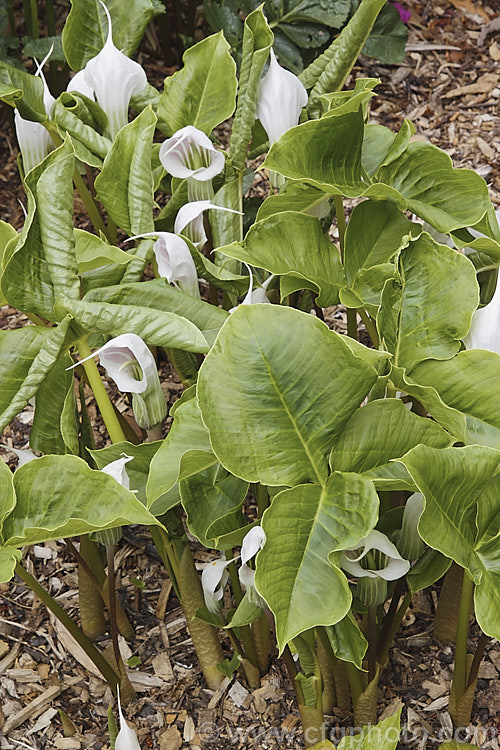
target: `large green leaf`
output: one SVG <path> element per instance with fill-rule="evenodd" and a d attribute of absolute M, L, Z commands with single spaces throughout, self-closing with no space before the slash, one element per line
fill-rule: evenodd
<path fill-rule="evenodd" d="M 297 211 L 318 216 L 324 215 L 325 203 L 328 199 L 329 195 L 323 191 L 310 185 L 293 182 L 283 187 L 279 194 L 271 195 L 263 201 L 258 210 L 256 220 L 259 221 L 265 219 L 274 214 L 284 211 Z M 327 211 L 330 207 L 326 204 Z"/>
<path fill-rule="evenodd" d="M 181 465 L 181 460 L 185 454 L 194 449 L 198 452 L 211 452 L 211 447 L 207 430 L 202 421 L 200 411 L 196 399 L 190 399 L 177 408 L 172 426 L 166 438 L 162 443 L 158 451 L 151 461 L 150 470 L 147 485 L 147 504 L 153 514 L 158 515 L 167 511 L 171 502 L 175 505 L 179 499 L 179 494 L 171 492 L 179 480 Z"/>
<path fill-rule="evenodd" d="M 94 182 L 99 200 L 101 200 L 109 215 L 117 225 L 131 236 L 153 231 L 153 183 L 151 169 L 151 154 L 153 138 L 156 125 L 156 117 L 150 107 L 146 107 L 134 120 L 119 131 L 111 149 L 105 159 L 102 171 Z"/>
<path fill-rule="evenodd" d="M 6 547 L 0 547 L 0 583 L 8 582 L 13 578 L 16 564 L 21 560 L 22 554 L 21 550 L 8 546 Z"/>
<path fill-rule="evenodd" d="M 266 601 L 276 619 L 276 634 L 280 652 L 291 639 L 307 629 L 321 625 L 332 625 L 343 619 L 350 609 L 351 596 L 346 577 L 338 567 L 339 554 L 331 554 L 356 544 L 374 528 L 378 517 L 378 497 L 371 482 L 355 474 L 343 474 L 335 472 L 323 488 L 316 485 L 300 485 L 280 493 L 274 498 L 271 507 L 263 514 L 262 525 L 266 534 L 266 544 L 257 559 L 255 586 Z"/>
<path fill-rule="evenodd" d="M 395 750 L 398 744 L 400 732 L 401 708 L 394 712 L 395 713 L 379 722 L 378 724 L 365 726 L 362 732 L 357 734 L 344 736 L 338 746 L 338 750 Z"/>
<path fill-rule="evenodd" d="M 97 103 L 91 101 L 79 94 L 75 93 L 63 92 L 53 105 L 52 114 L 52 120 L 57 123 L 61 130 L 70 134 L 78 158 L 91 166 L 101 168 L 103 160 L 112 146 L 112 142 L 100 132 L 105 126 L 100 127 L 101 123 L 94 115 L 97 109 L 105 124 L 107 119 Z"/>
<path fill-rule="evenodd" d="M 368 642 L 362 633 L 352 613 L 348 612 L 346 616 L 334 625 L 326 627 L 326 630 L 334 655 L 339 659 L 353 663 L 358 669 L 362 669 L 362 663 L 368 646 Z"/>
<path fill-rule="evenodd" d="M 405 201 L 405 207 L 419 216 L 441 232 L 449 232 L 456 228 L 475 225 L 484 215 L 490 204 L 486 183 L 475 171 L 466 169 L 454 169 L 450 157 L 442 150 L 430 144 L 421 142 L 411 142 L 400 157 L 380 169 L 376 175 L 378 181 L 398 191 Z M 368 197 L 377 197 L 377 185 L 374 185 L 365 192 Z"/>
<path fill-rule="evenodd" d="M 486 445 L 500 450 L 500 401 L 498 397 L 500 390 L 500 357 L 497 353 L 481 350 L 466 350 L 446 362 L 430 360 L 419 364 L 412 372 L 412 380 L 420 385 L 431 387 L 437 391 L 443 403 L 463 415 L 465 422 L 463 435 L 460 436 L 465 443 Z M 435 418 L 432 402 L 425 405 Z"/>
<path fill-rule="evenodd" d="M 1 532 L 3 521 L 9 514 L 15 506 L 15 493 L 13 483 L 13 474 L 5 462 L 0 458 L 0 540 L 3 541 L 3 537 Z"/>
<path fill-rule="evenodd" d="M 233 123 L 230 146 L 230 157 L 236 170 L 243 170 L 245 165 L 245 158 L 255 122 L 255 116 L 257 101 L 257 94 L 262 71 L 268 57 L 274 39 L 261 5 L 245 18 L 242 48 L 242 59 L 240 72 L 237 107 Z"/>
<path fill-rule="evenodd" d="M 330 462 L 333 469 L 341 471 L 353 471 L 359 473 L 369 472 L 369 478 L 374 480 L 380 470 L 384 470 L 391 460 L 402 456 L 418 444 L 423 444 L 438 448 L 450 447 L 455 440 L 437 424 L 431 420 L 418 416 L 407 409 L 400 399 L 383 399 L 370 402 L 356 411 L 344 428 L 331 453 Z"/>
<path fill-rule="evenodd" d="M 170 286 L 167 280 L 162 278 L 145 282 L 130 283 L 89 291 L 83 301 L 106 303 L 123 306 L 139 306 L 150 310 L 173 313 L 190 321 L 203 333 L 207 340 L 212 341 L 218 331 L 228 317 L 227 312 L 208 303 L 190 296 Z"/>
<path fill-rule="evenodd" d="M 107 474 L 90 469 L 85 461 L 75 456 L 46 456 L 23 465 L 14 473 L 14 484 L 17 500 L 15 507 L 4 523 L 3 530 L 4 537 L 10 545 L 20 546 L 87 533 L 128 524 L 156 525 L 156 520 L 132 493 Z"/>
<path fill-rule="evenodd" d="M 376 124 L 366 124 L 364 130 L 364 136 L 362 152 L 362 167 L 371 178 L 381 166 L 386 166 L 399 157 L 407 148 L 411 137 L 415 132 L 415 125 L 405 118 L 398 133 L 393 132 L 392 130 L 384 126 Z"/>
<path fill-rule="evenodd" d="M 165 79 L 165 89 L 160 99 L 158 115 L 161 128 L 169 135 L 188 125 L 192 125 L 208 134 L 219 124 L 234 113 L 237 84 L 235 63 L 230 53 L 230 46 L 221 32 L 204 39 L 186 50 L 183 56 L 183 68 Z"/>
<path fill-rule="evenodd" d="M 327 476 L 326 454 L 346 422 L 375 382 L 377 374 L 373 367 L 353 355 L 341 336 L 332 332 L 318 319 L 294 309 L 270 305 L 240 305 L 223 327 L 213 347 L 199 371 L 198 394 L 203 420 L 209 429 L 212 446 L 221 463 L 234 474 L 248 481 L 257 481 L 271 485 L 292 485 L 308 481 L 324 484 Z"/>
<path fill-rule="evenodd" d="M 234 533 L 240 530 L 243 535 L 248 531 L 248 525 L 241 511 L 241 507 L 248 491 L 248 483 L 227 472 L 220 464 L 212 453 L 213 463 L 200 471 L 187 474 L 183 457 L 182 462 L 183 475 L 179 482 L 182 504 L 187 515 L 187 524 L 190 532 L 196 536 L 204 546 L 220 549 L 230 549 L 241 541 L 234 541 Z"/>
<path fill-rule="evenodd" d="M 386 280 L 394 274 L 393 261 L 400 249 L 407 245 L 410 237 L 417 237 L 421 232 L 421 226 L 412 223 L 393 203 L 386 201 L 362 201 L 351 213 L 345 236 L 344 265 L 348 289 L 341 294 L 342 299 L 347 305 L 346 293 L 353 294 L 359 299 L 357 306 L 366 305 L 374 308 L 379 305 L 381 292 Z"/>
<path fill-rule="evenodd" d="M 341 194 L 352 197 L 360 195 L 366 187 L 361 180 L 361 154 L 364 126 L 362 112 L 358 111 L 337 117 L 329 117 L 304 123 L 288 130 L 270 149 L 263 166 L 288 178 L 304 181 L 330 193 Z"/>
<path fill-rule="evenodd" d="M 424 233 L 401 252 L 399 266 L 399 278 L 387 282 L 383 290 L 381 307 L 377 319 L 378 329 L 387 349 L 394 354 L 394 362 L 410 371 L 416 364 L 426 359 L 449 359 L 459 351 L 461 344 L 460 340 L 468 332 L 472 315 L 478 304 L 478 289 L 473 265 L 465 257 L 449 247 L 437 244 L 428 234 Z"/>
<path fill-rule="evenodd" d="M 133 256 L 127 253 L 115 246 L 109 244 L 99 237 L 93 234 L 80 229 L 75 229 L 75 250 L 78 267 L 78 271 L 80 274 L 94 269 L 113 264 L 124 265 L 130 262 Z"/>
<path fill-rule="evenodd" d="M 69 300 L 62 296 L 58 300 L 57 306 L 58 310 L 70 313 L 81 328 L 90 333 L 101 333 L 115 336 L 125 333 L 134 333 L 138 335 L 147 343 L 153 346 L 172 347 L 200 353 L 208 351 L 209 346 L 201 331 L 187 319 L 174 313 L 159 311 L 153 316 L 146 307 L 121 304 L 111 304 L 104 302 L 91 302 L 86 299 L 82 300 Z"/>
<path fill-rule="evenodd" d="M 108 464 L 120 458 L 124 455 L 130 456 L 134 459 L 126 464 L 126 470 L 130 483 L 130 490 L 134 491 L 137 497 L 143 505 L 147 506 L 146 491 L 146 485 L 151 462 L 156 453 L 162 445 L 161 441 L 150 442 L 137 445 L 126 442 L 115 443 L 100 450 L 87 450 L 94 460 L 98 469 L 101 470 Z"/>
<path fill-rule="evenodd" d="M 108 34 L 108 26 L 105 12 L 99 0 L 71 0 L 71 9 L 62 33 L 63 50 L 70 67 L 76 70 L 83 68 L 88 61 L 100 52 L 106 41 Z M 153 17 L 164 12 L 163 6 L 155 0 L 129 0 L 126 4 L 119 0 L 107 0 L 106 4 L 111 16 L 113 27 L 113 40 L 116 47 L 128 55 L 132 54 L 140 42 L 146 26 Z"/>
<path fill-rule="evenodd" d="M 73 370 L 67 370 L 72 366 L 73 361 L 69 353 L 65 353 L 46 375 L 35 397 L 35 411 L 30 436 L 30 445 L 33 450 L 46 454 L 63 454 L 70 453 L 78 455 L 79 451 L 79 428 L 75 395 Z"/>
<path fill-rule="evenodd" d="M 280 275 L 291 274 L 310 281 L 318 292 L 318 305 L 325 307 L 338 301 L 338 291 L 345 282 L 338 249 L 323 233 L 320 222 L 316 217 L 297 212 L 287 211 L 272 215 L 268 218 L 253 225 L 247 234 L 243 243 L 235 243 L 221 250 L 227 255 L 265 269 L 274 274 Z"/>
<path fill-rule="evenodd" d="M 0 330 L 0 431 L 26 406 L 29 400 L 34 396 L 61 354 L 69 343 L 67 338 L 69 318 L 56 327 L 48 328 L 30 326 L 15 330 Z"/>
<path fill-rule="evenodd" d="M 425 498 L 425 508 L 419 522 L 419 533 L 425 542 L 466 569 L 476 583 L 475 596 L 476 617 L 481 628 L 486 634 L 496 638 L 500 637 L 500 544 L 500 451 L 482 446 L 473 445 L 460 448 L 435 449 L 419 445 L 401 459 Z"/>
<path fill-rule="evenodd" d="M 0 99 L 9 105 L 18 109 L 19 113 L 24 119 L 40 122 L 48 119 L 43 100 L 44 87 L 40 77 L 28 74 L 25 70 L 8 64 L 0 59 Z"/>
<path fill-rule="evenodd" d="M 74 157 L 71 143 L 69 139 L 61 146 L 52 152 L 26 176 L 25 186 L 28 198 L 28 215 L 13 253 L 7 261 L 2 277 L 2 291 L 10 304 L 26 312 L 32 312 L 54 321 L 53 305 L 59 293 L 63 293 L 74 300 L 79 298 L 80 290 L 74 246 L 73 225 L 73 187 Z"/>

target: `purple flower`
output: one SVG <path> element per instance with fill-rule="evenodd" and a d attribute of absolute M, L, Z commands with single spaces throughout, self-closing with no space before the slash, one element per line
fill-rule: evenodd
<path fill-rule="evenodd" d="M 397 2 L 394 2 L 394 7 L 398 10 L 401 20 L 404 24 L 408 23 L 411 17 L 411 11 L 404 8 Z"/>

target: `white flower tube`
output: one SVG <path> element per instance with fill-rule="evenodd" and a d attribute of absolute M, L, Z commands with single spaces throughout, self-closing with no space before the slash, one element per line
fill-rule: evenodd
<path fill-rule="evenodd" d="M 425 544 L 418 533 L 418 523 L 424 509 L 424 499 L 422 494 L 418 492 L 412 494 L 407 500 L 403 511 L 402 526 L 396 538 L 398 549 L 407 560 L 416 560 L 421 556 L 425 548 Z"/>
<path fill-rule="evenodd" d="M 118 697 L 118 705 L 120 726 L 120 730 L 115 741 L 115 750 L 141 750 L 135 731 L 130 728 L 125 719 L 121 708 L 119 696 Z"/>
<path fill-rule="evenodd" d="M 122 457 L 108 464 L 101 469 L 102 472 L 111 476 L 121 485 L 126 489 L 130 489 L 130 480 L 126 468 L 126 464 L 133 460 L 133 457 L 126 454 L 122 454 Z"/>
<path fill-rule="evenodd" d="M 223 170 L 225 161 L 222 151 L 217 151 L 208 137 L 194 126 L 188 125 L 176 132 L 173 136 L 162 143 L 159 152 L 159 158 L 165 170 L 173 176 L 183 179 L 190 178 L 202 182 L 209 181 Z"/>
<path fill-rule="evenodd" d="M 473 313 L 471 327 L 463 341 L 466 349 L 482 349 L 494 352 L 500 355 L 500 274 L 499 272 L 495 292 L 490 302 L 482 308 L 478 309 Z"/>
<path fill-rule="evenodd" d="M 166 279 L 177 288 L 193 297 L 200 298 L 197 270 L 187 244 L 183 238 L 173 233 L 167 232 L 153 232 L 131 237 L 128 241 L 150 236 L 158 238 L 153 247 L 158 269 L 159 276 Z"/>
<path fill-rule="evenodd" d="M 387 581 L 396 580 L 406 575 L 410 568 L 410 563 L 402 557 L 393 543 L 381 532 L 374 530 L 354 547 L 343 550 L 340 560 L 340 565 L 347 572 L 358 579 L 357 588 L 357 593 L 361 601 L 368 606 L 377 606 L 385 601 L 387 594 Z"/>
<path fill-rule="evenodd" d="M 250 560 L 256 556 L 259 551 L 263 548 L 266 542 L 266 535 L 261 526 L 254 526 L 246 535 L 243 540 L 241 551 L 241 566 L 238 571 L 239 578 L 241 583 L 245 588 L 249 601 L 257 606 L 263 608 L 267 605 L 255 589 L 255 572 L 248 564 Z"/>
<path fill-rule="evenodd" d="M 207 240 L 207 236 L 203 224 L 203 211 L 210 209 L 224 211 L 241 214 L 242 212 L 216 205 L 207 200 L 189 202 L 180 208 L 177 214 L 174 225 L 174 230 L 175 234 L 183 234 L 196 245 L 203 246 Z"/>
<path fill-rule="evenodd" d="M 133 409 L 136 420 L 141 428 L 148 429 L 162 422 L 166 415 L 166 403 L 159 379 L 155 360 L 150 350 L 141 338 L 137 334 L 129 333 L 120 335 L 110 340 L 95 352 L 81 361 L 83 362 L 98 354 L 102 366 L 106 369 L 108 374 L 115 382 L 119 390 L 133 394 Z M 74 366 L 81 363 L 77 362 Z"/>
<path fill-rule="evenodd" d="M 95 99 L 95 93 L 93 87 L 87 79 L 85 68 L 76 73 L 70 80 L 65 91 L 72 92 L 76 92 L 84 95 L 93 100 Z"/>
<path fill-rule="evenodd" d="M 84 69 L 84 80 L 88 87 L 94 91 L 96 100 L 108 117 L 108 135 L 113 141 L 118 131 L 128 122 L 128 110 L 131 97 L 140 93 L 147 86 L 147 79 L 146 74 L 141 65 L 129 58 L 117 49 L 113 42 L 111 17 L 105 4 L 100 0 L 101 4 L 105 10 L 108 22 L 108 35 L 104 46 L 96 56 L 88 61 Z"/>
<path fill-rule="evenodd" d="M 271 48 L 269 69 L 261 82 L 259 97 L 257 104 L 256 114 L 267 134 L 271 145 L 275 142 L 288 130 L 298 124 L 302 108 L 306 106 L 308 101 L 307 91 L 297 76 L 279 65 L 272 49 Z"/>
<path fill-rule="evenodd" d="M 219 614 L 221 607 L 221 601 L 223 597 L 223 590 L 228 578 L 227 566 L 234 560 L 227 561 L 223 557 L 205 565 L 202 572 L 201 581 L 205 604 L 208 610 L 214 614 Z"/>
<path fill-rule="evenodd" d="M 16 108 L 14 115 L 14 121 L 17 138 L 22 157 L 24 173 L 27 174 L 45 158 L 55 147 L 54 143 L 47 129 L 39 122 L 35 122 L 24 119 Z M 52 53 L 53 47 L 51 47 L 49 53 L 37 67 L 35 75 L 40 77 L 43 83 L 44 90 L 43 97 L 44 108 L 48 116 L 55 101 L 49 89 L 42 71 L 44 65 Z"/>
<path fill-rule="evenodd" d="M 271 303 L 267 296 L 267 289 L 270 283 L 273 279 L 275 275 L 270 275 L 263 283 L 254 289 L 253 286 L 253 275 L 250 266 L 245 263 L 246 266 L 249 273 L 249 288 L 244 298 L 240 304 L 246 305 Z M 230 314 L 237 309 L 238 305 L 229 310 Z"/>

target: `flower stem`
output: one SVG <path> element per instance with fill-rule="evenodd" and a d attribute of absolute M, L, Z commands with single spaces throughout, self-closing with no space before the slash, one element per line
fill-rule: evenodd
<path fill-rule="evenodd" d="M 453 686 L 457 701 L 458 702 L 467 689 L 468 678 L 467 659 L 467 642 L 469 630 L 469 617 L 471 609 L 471 605 L 474 588 L 474 584 L 468 573 L 464 570 L 459 612 L 457 625 L 455 655 L 455 668 L 453 678 Z"/>
<path fill-rule="evenodd" d="M 74 622 L 53 598 L 23 566 L 18 563 L 15 570 L 17 574 L 41 600 L 45 605 L 57 618 L 73 637 L 82 648 L 99 670 L 116 695 L 116 688 L 119 683 L 119 679 L 115 672 L 110 665 L 102 655 Z"/>
<path fill-rule="evenodd" d="M 351 693 L 352 706 L 354 707 L 364 690 L 363 678 L 362 673 L 352 662 L 346 662 L 345 665 Z"/>
<path fill-rule="evenodd" d="M 264 512 L 269 506 L 269 493 L 267 487 L 259 483 L 256 486 L 256 496 L 258 511 L 258 516 L 260 520 Z"/>
<path fill-rule="evenodd" d="M 367 615 L 368 635 L 368 666 L 369 674 L 368 679 L 370 683 L 374 679 L 376 671 L 376 655 L 377 633 L 377 606 L 369 606 Z"/>
<path fill-rule="evenodd" d="M 339 236 L 340 254 L 342 263 L 344 263 L 345 241 L 346 223 L 344 211 L 343 200 L 342 195 L 334 195 L 334 203 L 337 221 L 338 232 Z"/>
<path fill-rule="evenodd" d="M 357 312 L 360 316 L 361 319 L 372 342 L 373 346 L 378 349 L 380 343 L 375 321 L 372 318 L 363 308 L 358 308 Z"/>
<path fill-rule="evenodd" d="M 106 549 L 109 589 L 109 616 L 112 642 L 114 658 L 120 674 L 124 673 L 124 667 L 119 647 L 118 635 L 116 603 L 115 568 L 114 561 L 116 545 L 107 545 Z"/>
<path fill-rule="evenodd" d="M 346 308 L 347 320 L 347 335 L 353 339 L 357 340 L 358 336 L 357 327 L 357 313 L 356 309 L 350 308 Z"/>
<path fill-rule="evenodd" d="M 411 591 L 408 591 L 405 596 L 401 604 L 397 610 L 389 626 L 383 632 L 384 638 L 379 647 L 379 656 L 378 660 L 379 664 L 385 664 L 390 647 L 399 628 L 405 614 L 411 601 L 412 595 Z"/>
<path fill-rule="evenodd" d="M 82 363 L 89 383 L 92 390 L 110 437 L 112 443 L 122 442 L 126 442 L 126 438 L 112 404 L 102 381 L 96 364 L 93 358 L 91 358 Z M 78 352 L 81 359 L 88 357 L 91 353 L 86 337 L 82 337 L 77 343 Z"/>
<path fill-rule="evenodd" d="M 39 39 L 39 25 L 37 8 L 37 4 L 36 0 L 30 0 L 31 29 L 31 36 L 35 39 Z"/>
<path fill-rule="evenodd" d="M 467 688 L 474 683 L 478 675 L 479 668 L 486 648 L 491 638 L 483 633 L 482 633 L 479 639 L 473 659 L 470 668 L 467 683 Z"/>

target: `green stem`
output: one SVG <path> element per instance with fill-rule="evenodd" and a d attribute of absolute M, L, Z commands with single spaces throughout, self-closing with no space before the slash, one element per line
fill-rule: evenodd
<path fill-rule="evenodd" d="M 467 688 L 474 683 L 478 675 L 479 668 L 486 648 L 491 638 L 483 633 L 482 633 L 478 642 L 471 666 L 469 671 L 467 684 Z"/>
<path fill-rule="evenodd" d="M 377 606 L 369 606 L 367 615 L 368 633 L 368 654 L 367 652 L 368 660 L 368 679 L 370 683 L 374 679 L 376 672 L 376 656 L 377 634 Z"/>
<path fill-rule="evenodd" d="M 113 240 L 110 236 L 97 206 L 88 188 L 76 167 L 73 176 L 73 181 L 82 201 L 84 204 L 88 214 L 97 233 L 102 232 L 113 245 Z"/>
<path fill-rule="evenodd" d="M 13 5 L 14 0 L 8 0 L 8 16 L 9 22 L 10 32 L 12 36 L 16 36 L 16 24 Z"/>
<path fill-rule="evenodd" d="M 363 308 L 358 308 L 357 311 L 360 316 L 374 347 L 374 348 L 378 349 L 380 343 L 375 321 L 371 317 Z"/>
<path fill-rule="evenodd" d="M 55 25 L 54 4 L 54 0 L 46 0 L 45 6 L 46 8 L 46 20 L 47 32 L 48 36 L 55 36 Z"/>
<path fill-rule="evenodd" d="M 28 318 L 28 319 L 36 325 L 42 327 L 46 327 L 46 323 L 37 315 L 33 313 L 28 313 L 26 314 Z"/>
<path fill-rule="evenodd" d="M 167 534 L 157 526 L 150 526 L 149 529 L 155 545 L 166 569 L 179 602 L 182 604 L 181 598 L 177 582 L 178 562 L 174 549 Z"/>
<path fill-rule="evenodd" d="M 101 414 L 109 434 L 112 443 L 122 442 L 126 442 L 126 438 L 123 431 L 113 406 L 102 381 L 96 364 L 93 358 L 91 358 L 82 363 L 90 386 L 93 392 Z M 81 359 L 88 357 L 92 353 L 85 336 L 77 341 L 78 352 Z"/>
<path fill-rule="evenodd" d="M 73 637 L 82 648 L 99 670 L 116 695 L 116 687 L 119 683 L 119 679 L 115 672 L 107 661 L 75 623 L 52 597 L 25 568 L 18 563 L 16 566 L 15 571 L 19 576 L 40 599 L 45 605 L 57 618 Z"/>
<path fill-rule="evenodd" d="M 39 39 L 39 25 L 37 8 L 37 4 L 36 0 L 30 0 L 30 5 L 31 27 L 32 31 L 31 32 L 31 36 L 35 39 Z"/>
<path fill-rule="evenodd" d="M 355 665 L 350 662 L 346 662 L 346 670 L 350 687 L 352 704 L 354 707 L 364 690 L 363 677 L 362 673 Z"/>
<path fill-rule="evenodd" d="M 31 5 L 30 0 L 23 0 L 23 12 L 26 28 L 26 32 L 27 36 L 32 37 L 33 35 L 32 21 L 31 12 Z"/>
<path fill-rule="evenodd" d="M 264 512 L 269 506 L 270 502 L 269 493 L 267 487 L 259 483 L 256 486 L 256 496 L 258 511 L 258 518 L 261 519 Z"/>
<path fill-rule="evenodd" d="M 453 685 L 457 703 L 466 691 L 468 680 L 467 657 L 467 642 L 469 630 L 469 619 L 474 588 L 474 584 L 468 573 L 464 570 L 456 637 L 455 660 L 455 668 L 453 678 Z"/>
<path fill-rule="evenodd" d="M 402 603 L 396 612 L 390 626 L 386 629 L 384 641 L 380 645 L 378 662 L 385 665 L 390 647 L 398 630 L 411 601 L 412 595 L 411 591 L 408 591 L 405 596 Z"/>
<path fill-rule="evenodd" d="M 357 340 L 358 336 L 357 325 L 357 314 L 356 309 L 346 308 L 347 320 L 347 335 L 353 339 Z"/>
<path fill-rule="evenodd" d="M 241 586 L 235 562 L 233 561 L 228 564 L 227 568 L 230 578 L 234 596 L 237 607 L 241 602 L 244 595 Z M 233 549 L 233 557 L 235 556 Z"/>
<path fill-rule="evenodd" d="M 109 590 L 109 600 L 108 607 L 113 650 L 115 661 L 120 674 L 123 674 L 125 670 L 119 648 L 117 618 L 116 593 L 114 560 L 116 547 L 115 545 L 107 545 L 106 549 Z"/>

